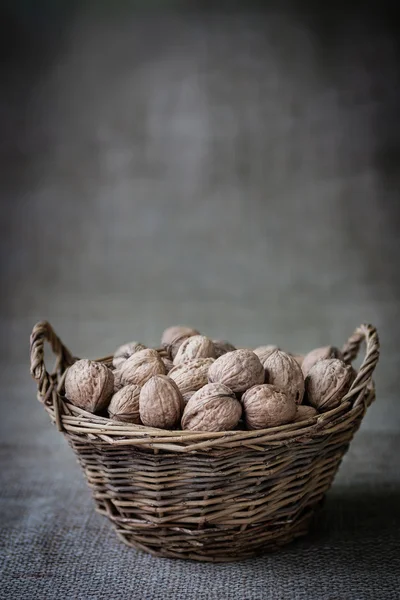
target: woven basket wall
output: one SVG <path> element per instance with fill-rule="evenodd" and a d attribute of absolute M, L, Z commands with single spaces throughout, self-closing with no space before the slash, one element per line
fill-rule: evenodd
<path fill-rule="evenodd" d="M 211 561 L 229 561 L 242 559 L 283 545 L 307 532 L 313 515 L 330 487 L 343 456 L 369 405 L 375 397 L 372 375 L 379 356 L 379 342 L 376 330 L 370 325 L 361 325 L 342 348 L 347 363 L 356 358 L 362 342 L 366 341 L 366 355 L 355 381 L 340 407 L 302 422 L 258 431 L 238 431 L 211 433 L 180 431 L 167 431 L 117 422 L 85 412 L 69 403 L 62 394 L 65 369 L 76 360 L 62 343 L 47 322 L 41 322 L 34 327 L 31 337 L 31 372 L 38 384 L 38 396 L 53 421 L 65 436 L 76 454 L 91 488 L 97 510 L 111 520 L 119 537 L 127 544 L 159 556 Z M 49 342 L 56 356 L 55 371 L 50 375 L 46 370 L 44 360 L 44 341 Z M 107 364 L 111 362 L 111 356 L 100 360 Z"/>

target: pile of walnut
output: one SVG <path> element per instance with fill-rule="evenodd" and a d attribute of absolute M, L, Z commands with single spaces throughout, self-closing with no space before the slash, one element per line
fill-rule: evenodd
<path fill-rule="evenodd" d="M 322 412 L 336 408 L 350 388 L 355 376 L 353 368 L 343 362 L 343 356 L 339 350 L 331 346 L 317 349 L 304 356 L 287 354 L 275 346 L 264 346 L 254 349 L 237 349 L 225 341 L 213 341 L 191 328 L 176 326 L 164 331 L 161 348 L 156 350 L 135 342 L 122 346 L 115 352 L 111 366 L 86 359 L 79 360 L 68 369 L 65 379 L 65 396 L 71 403 L 87 411 L 98 414 L 107 409 L 110 419 L 158 428 L 204 431 L 224 431 L 236 429 L 262 429 L 310 419 Z"/>

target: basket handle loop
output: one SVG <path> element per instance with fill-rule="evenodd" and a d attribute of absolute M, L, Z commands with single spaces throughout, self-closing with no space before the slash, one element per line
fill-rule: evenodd
<path fill-rule="evenodd" d="M 69 366 L 75 362 L 74 358 L 55 333 L 51 325 L 47 321 L 43 321 L 36 324 L 33 329 L 30 339 L 30 372 L 32 376 L 37 382 L 39 395 L 41 400 L 46 403 L 52 403 L 58 428 L 62 430 L 60 414 L 60 405 L 61 399 L 53 381 L 46 369 L 44 358 L 44 345 L 45 341 L 49 342 L 56 357 L 56 364 L 55 371 L 61 375 L 65 370 Z"/>
<path fill-rule="evenodd" d="M 342 348 L 342 352 L 346 363 L 351 363 L 358 355 L 362 342 L 365 341 L 366 345 L 366 354 L 356 377 L 348 393 L 344 399 L 352 401 L 354 407 L 358 406 L 363 400 L 368 386 L 371 382 L 374 369 L 379 359 L 380 347 L 379 338 L 375 327 L 369 324 L 361 324 L 354 332 Z"/>

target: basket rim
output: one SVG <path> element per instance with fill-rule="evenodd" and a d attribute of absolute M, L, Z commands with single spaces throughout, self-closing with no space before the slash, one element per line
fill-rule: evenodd
<path fill-rule="evenodd" d="M 329 436 L 340 431 L 352 428 L 363 416 L 367 408 L 375 398 L 375 390 L 371 388 L 365 403 L 353 406 L 348 402 L 335 409 L 300 422 L 259 430 L 241 430 L 214 432 L 194 432 L 182 430 L 165 430 L 127 423 L 122 425 L 108 418 L 91 415 L 69 403 L 65 403 L 66 412 L 61 415 L 63 433 L 77 442 L 123 446 L 132 446 L 177 452 L 186 452 L 241 448 L 246 447 L 263 450 L 268 446 L 289 446 L 299 442 L 304 444 L 322 436 Z M 44 406 L 52 419 L 56 424 L 56 414 L 51 405 Z"/>
<path fill-rule="evenodd" d="M 76 418 L 82 423 L 102 425 L 106 429 L 113 431 L 118 430 L 129 432 L 134 432 L 140 435 L 147 435 L 161 437 L 175 437 L 178 435 L 185 438 L 200 438 L 206 436 L 209 438 L 217 438 L 226 436 L 233 437 L 242 437 L 245 435 L 249 437 L 255 437 L 269 433 L 273 435 L 280 432 L 293 431 L 304 428 L 306 424 L 318 423 L 324 425 L 336 421 L 338 417 L 342 416 L 356 409 L 348 402 L 342 402 L 338 407 L 297 422 L 292 422 L 277 426 L 253 430 L 226 430 L 212 432 L 208 431 L 195 431 L 180 429 L 165 429 L 153 427 L 116 420 L 99 415 L 94 415 L 74 405 L 65 399 L 63 399 L 64 404 L 72 414 L 63 416 L 63 418 L 69 417 Z M 375 398 L 375 388 L 371 388 L 366 403 L 369 406 Z"/>

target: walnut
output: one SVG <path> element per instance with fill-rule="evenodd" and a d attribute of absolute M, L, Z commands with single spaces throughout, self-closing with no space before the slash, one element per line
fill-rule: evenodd
<path fill-rule="evenodd" d="M 218 383 L 212 383 L 206 385 L 196 392 L 190 399 L 185 407 L 182 419 L 182 428 L 197 431 L 225 431 L 234 429 L 238 424 L 242 414 L 242 407 L 232 391 L 225 385 Z"/>
<path fill-rule="evenodd" d="M 159 355 L 162 359 L 166 358 L 170 360 L 172 360 L 172 358 L 169 351 L 169 348 L 165 346 L 163 346 L 156 348 L 156 349 Z"/>
<path fill-rule="evenodd" d="M 123 363 L 120 369 L 121 375 L 121 380 L 123 385 L 134 384 L 141 386 L 149 380 L 153 375 L 160 374 L 165 374 L 165 366 L 156 350 L 150 349 L 145 349 L 135 353 Z"/>
<path fill-rule="evenodd" d="M 305 378 L 312 367 L 320 360 L 324 360 L 334 358 L 338 359 L 343 360 L 343 356 L 340 350 L 333 346 L 327 346 L 325 347 L 317 348 L 311 351 L 305 355 L 302 365 L 301 366 Z"/>
<path fill-rule="evenodd" d="M 296 354 L 290 354 L 296 361 L 301 368 L 304 360 L 304 355 Z"/>
<path fill-rule="evenodd" d="M 180 345 L 188 338 L 195 335 L 199 335 L 199 332 L 196 330 L 188 327 L 182 326 L 174 326 L 166 329 L 163 333 L 161 343 L 162 341 L 162 345 L 168 349 L 171 355 L 172 359 L 174 359 Z"/>
<path fill-rule="evenodd" d="M 297 407 L 292 397 L 288 396 L 276 386 L 268 384 L 262 384 L 253 387 L 246 391 L 242 398 L 245 421 L 248 429 L 262 429 L 282 425 L 290 422 L 295 418 Z"/>
<path fill-rule="evenodd" d="M 297 411 L 294 420 L 294 422 L 300 422 L 306 420 L 315 416 L 319 413 L 318 412 L 314 407 L 306 405 L 298 405 L 297 407 Z"/>
<path fill-rule="evenodd" d="M 197 358 L 199 359 L 194 359 L 176 366 L 168 373 L 168 376 L 175 381 L 182 394 L 192 391 L 197 391 L 208 382 L 208 372 L 215 359 L 210 358 Z"/>
<path fill-rule="evenodd" d="M 115 393 L 120 390 L 123 386 L 122 376 L 121 375 L 121 371 L 118 369 L 113 371 L 114 379 L 114 393 Z"/>
<path fill-rule="evenodd" d="M 139 397 L 141 388 L 136 385 L 126 385 L 113 395 L 108 408 L 108 412 L 110 417 L 115 420 L 137 424 L 141 424 L 139 413 Z"/>
<path fill-rule="evenodd" d="M 167 429 L 171 429 L 179 424 L 184 407 L 184 402 L 181 394 L 175 382 L 165 375 L 155 375 L 148 380 L 144 385 L 140 393 L 139 402 L 139 410 L 142 423 L 147 426 Z"/>
<path fill-rule="evenodd" d="M 105 365 L 101 363 L 86 359 L 81 359 L 68 368 L 65 379 L 65 395 L 73 404 L 85 410 L 93 413 L 101 410 L 107 407 L 113 392 L 114 382 L 114 376 L 112 371 Z"/>
<path fill-rule="evenodd" d="M 235 346 L 234 346 L 228 342 L 223 340 L 213 340 L 215 351 L 215 357 L 218 358 L 224 354 L 228 352 L 236 350 Z"/>
<path fill-rule="evenodd" d="M 355 376 L 355 371 L 350 365 L 346 365 L 341 359 L 326 359 L 317 361 L 309 372 L 305 381 L 307 398 L 310 404 L 319 411 L 327 411 L 337 407 L 350 388 Z"/>
<path fill-rule="evenodd" d="M 265 375 L 263 367 L 257 356 L 251 350 L 239 349 L 227 353 L 218 358 L 210 367 L 208 377 L 210 383 L 222 383 L 229 387 L 232 391 L 239 393 L 244 391 L 253 386 L 264 382 Z"/>
<path fill-rule="evenodd" d="M 193 390 L 191 390 L 182 394 L 185 405 L 186 405 L 189 400 L 196 392 Z"/>
<path fill-rule="evenodd" d="M 283 391 L 286 395 L 294 400 L 297 404 L 301 404 L 304 394 L 304 378 L 301 369 L 295 359 L 291 356 L 280 350 L 276 349 L 267 356 L 263 363 L 266 373 L 266 380 L 268 383 L 276 386 Z"/>
<path fill-rule="evenodd" d="M 113 358 L 113 366 L 117 369 L 119 369 L 125 361 L 129 357 L 136 352 L 141 350 L 146 349 L 146 346 L 138 342 L 134 341 L 123 345 L 118 348 L 115 352 Z"/>
<path fill-rule="evenodd" d="M 215 358 L 215 350 L 213 342 L 207 337 L 200 335 L 196 335 L 188 338 L 180 345 L 174 358 L 173 363 L 175 365 L 197 358 Z"/>
<path fill-rule="evenodd" d="M 167 357 L 162 357 L 161 359 L 164 364 L 166 372 L 167 373 L 172 369 L 174 365 L 172 360 Z"/>
<path fill-rule="evenodd" d="M 267 345 L 265 346 L 261 346 L 254 349 L 253 351 L 259 358 L 261 363 L 263 363 L 266 358 L 275 350 L 280 349 L 275 345 Z"/>

